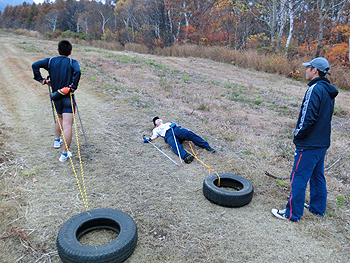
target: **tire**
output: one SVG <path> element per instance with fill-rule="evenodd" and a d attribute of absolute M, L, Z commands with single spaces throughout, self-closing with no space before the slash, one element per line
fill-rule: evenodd
<path fill-rule="evenodd" d="M 211 174 L 204 180 L 203 185 L 203 193 L 206 198 L 210 201 L 216 204 L 227 207 L 241 207 L 248 204 L 252 200 L 254 190 L 252 185 L 250 181 L 240 176 L 234 174 L 228 173 L 218 173 L 220 177 L 220 187 L 228 187 L 236 189 L 238 191 L 232 191 L 223 189 L 217 186 L 218 182 L 218 178 L 216 174 Z"/>
<path fill-rule="evenodd" d="M 58 253 L 63 263 L 117 263 L 125 261 L 133 252 L 137 243 L 137 229 L 136 224 L 130 216 L 120 211 L 112 209 L 96 209 L 81 213 L 69 219 L 61 228 L 58 234 L 56 242 Z M 109 243 L 99 246 L 87 246 L 83 245 L 79 242 L 79 238 L 88 232 L 96 229 L 109 229 L 118 233 L 118 236 Z"/>

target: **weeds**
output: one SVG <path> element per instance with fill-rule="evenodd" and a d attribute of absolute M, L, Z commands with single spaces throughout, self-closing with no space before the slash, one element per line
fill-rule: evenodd
<path fill-rule="evenodd" d="M 210 111 L 210 110 L 209 106 L 204 104 L 200 104 L 198 108 L 196 109 L 203 111 Z"/>
<path fill-rule="evenodd" d="M 335 105 L 335 109 L 334 110 L 333 115 L 341 117 L 346 117 L 349 113 L 340 106 L 339 105 Z"/>
<path fill-rule="evenodd" d="M 35 45 L 24 42 L 22 43 L 21 43 L 20 47 L 29 52 L 34 52 L 38 53 L 43 51 L 38 49 L 37 48 Z"/>
<path fill-rule="evenodd" d="M 342 196 L 338 196 L 336 197 L 337 201 L 337 205 L 336 203 L 338 209 L 341 208 L 345 201 L 345 198 Z"/>
<path fill-rule="evenodd" d="M 128 101 L 133 107 L 138 108 L 148 108 L 150 107 L 149 102 L 142 101 L 141 97 L 140 97 L 137 95 L 133 95 L 131 99 L 131 100 Z"/>
<path fill-rule="evenodd" d="M 23 176 L 27 177 L 32 176 L 40 172 L 41 170 L 41 168 L 37 167 L 28 172 L 24 172 L 23 170 L 20 170 L 19 173 L 22 177 Z"/>
<path fill-rule="evenodd" d="M 288 183 L 280 179 L 276 179 L 276 181 L 279 185 L 283 187 L 287 187 L 288 185 Z"/>
<path fill-rule="evenodd" d="M 233 133 L 226 132 L 222 132 L 220 135 L 220 139 L 221 138 L 225 141 L 229 142 L 236 141 L 237 139 L 237 135 Z"/>
<path fill-rule="evenodd" d="M 239 100 L 240 95 L 237 91 L 233 91 L 229 97 L 227 98 L 234 101 L 239 101 L 240 99 Z"/>
<path fill-rule="evenodd" d="M 263 103 L 262 99 L 259 97 L 258 98 L 253 101 L 253 102 L 255 105 L 259 105 Z"/>
<path fill-rule="evenodd" d="M 215 86 L 219 86 L 221 82 L 220 80 L 211 80 L 211 84 Z"/>
<path fill-rule="evenodd" d="M 248 149 L 248 150 L 243 151 L 243 153 L 246 155 L 250 155 L 254 153 L 250 152 L 252 151 Z"/>
<path fill-rule="evenodd" d="M 184 83 L 189 83 L 190 81 L 190 76 L 187 76 L 183 78 Z"/>
<path fill-rule="evenodd" d="M 327 210 L 325 214 L 327 218 L 328 217 L 334 217 L 335 213 L 333 210 Z"/>

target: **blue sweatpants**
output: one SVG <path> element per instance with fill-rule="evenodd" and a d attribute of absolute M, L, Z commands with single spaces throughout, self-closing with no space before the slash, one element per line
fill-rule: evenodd
<path fill-rule="evenodd" d="M 177 126 L 173 129 L 175 136 L 175 137 L 180 154 L 180 158 L 184 159 L 191 154 L 187 153 L 181 143 L 184 141 L 191 141 L 197 146 L 202 147 L 200 148 L 205 148 L 209 147 L 209 146 L 208 142 L 207 142 L 199 136 L 197 135 L 193 132 L 187 129 L 183 128 L 179 126 Z M 174 153 L 178 155 L 178 152 L 174 138 L 174 136 L 171 127 L 166 133 L 164 139 L 170 146 Z"/>
<path fill-rule="evenodd" d="M 318 148 L 314 149 L 296 149 L 294 157 L 294 163 L 290 178 L 291 182 L 291 190 L 288 202 L 286 206 L 286 217 L 292 221 L 299 221 L 302 215 L 303 215 L 305 199 L 305 191 L 307 187 L 307 183 L 310 182 L 310 205 L 309 209 L 311 212 L 320 216 L 324 216 L 326 208 L 327 193 L 326 182 L 324 175 L 324 161 L 327 148 Z"/>

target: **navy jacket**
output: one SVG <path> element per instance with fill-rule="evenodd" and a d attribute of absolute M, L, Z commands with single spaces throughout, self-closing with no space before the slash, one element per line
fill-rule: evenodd
<path fill-rule="evenodd" d="M 304 97 L 294 135 L 294 139 L 293 141 L 297 148 L 310 149 L 328 147 L 330 146 L 331 123 L 334 107 L 334 99 L 338 94 L 337 88 L 330 84 L 328 79 L 324 77 L 319 77 L 309 82 L 309 87 Z"/>
<path fill-rule="evenodd" d="M 56 56 L 58 57 L 47 58 L 43 60 L 38 61 L 32 64 L 32 67 L 34 75 L 34 79 L 40 82 L 44 79 L 43 78 L 40 72 L 40 68 L 43 68 L 49 71 L 50 79 L 51 80 L 52 92 L 54 92 L 64 87 L 68 87 L 71 83 L 73 89 L 77 89 L 81 74 L 80 68 L 78 63 L 76 60 L 63 56 Z"/>

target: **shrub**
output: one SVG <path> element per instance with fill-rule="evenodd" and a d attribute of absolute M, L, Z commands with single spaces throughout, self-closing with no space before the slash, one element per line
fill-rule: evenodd
<path fill-rule="evenodd" d="M 71 42 L 85 45 L 89 45 L 110 50 L 117 50 L 119 51 L 126 50 L 144 54 L 151 53 L 160 56 L 189 57 L 197 57 L 230 64 L 244 68 L 248 68 L 269 73 L 278 74 L 282 76 L 299 80 L 303 78 L 305 70 L 301 63 L 312 60 L 315 49 L 317 45 L 316 41 L 304 44 L 297 49 L 295 46 L 290 46 L 288 50 L 282 49 L 272 52 L 273 48 L 270 48 L 265 45 L 260 45 L 261 49 L 236 50 L 229 47 L 219 46 L 208 47 L 208 46 L 190 44 L 186 45 L 175 44 L 169 47 L 161 48 L 160 40 L 157 47 L 150 48 L 142 44 L 130 43 L 123 45 L 114 41 L 110 42 L 98 40 L 86 41 L 86 35 L 82 33 L 76 33 L 69 31 L 61 32 L 59 29 L 54 32 L 45 32 L 45 39 L 71 38 Z M 348 50 L 348 44 L 344 43 L 325 48 L 326 54 L 326 58 L 330 60 L 331 67 L 330 71 L 332 75 L 329 78 L 332 84 L 341 89 L 350 90 L 350 65 L 345 50 Z M 264 35 L 251 36 L 250 43 L 254 46 L 258 46 L 258 39 L 266 40 Z M 115 35 L 106 35 L 107 39 L 118 37 Z M 19 34 L 28 34 L 20 30 L 15 32 Z"/>
<path fill-rule="evenodd" d="M 126 44 L 125 45 L 125 50 L 131 51 L 143 54 L 147 54 L 151 52 L 150 51 L 148 47 L 144 45 L 135 43 L 128 43 Z"/>

